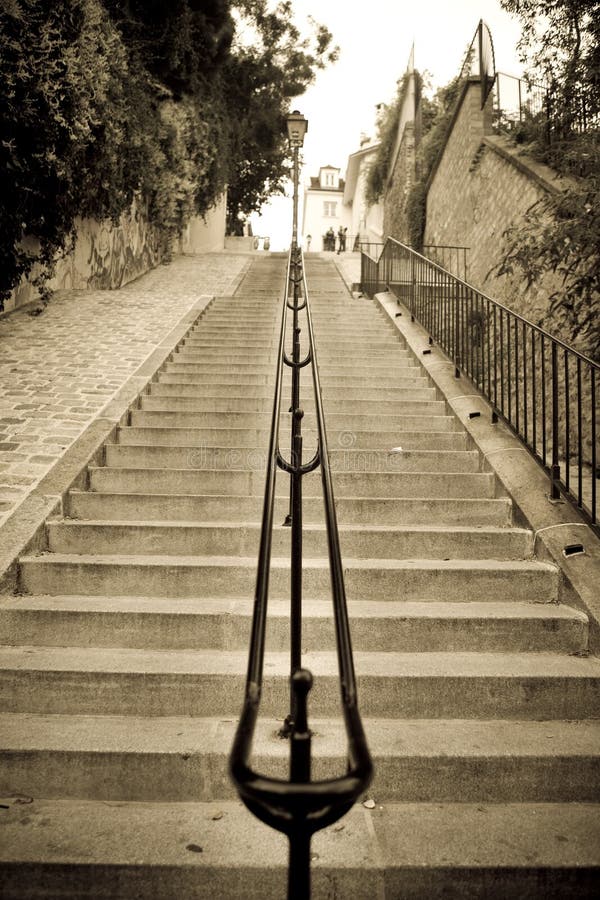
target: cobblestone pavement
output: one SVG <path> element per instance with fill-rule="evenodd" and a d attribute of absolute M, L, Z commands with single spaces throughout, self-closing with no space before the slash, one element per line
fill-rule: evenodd
<path fill-rule="evenodd" d="M 21 501 L 160 342 L 202 295 L 226 295 L 234 290 L 237 279 L 249 261 L 247 254 L 208 253 L 195 256 L 178 257 L 168 265 L 158 267 L 122 289 L 111 291 L 62 291 L 56 294 L 44 313 L 36 318 L 23 311 L 0 320 L 0 525 Z"/>

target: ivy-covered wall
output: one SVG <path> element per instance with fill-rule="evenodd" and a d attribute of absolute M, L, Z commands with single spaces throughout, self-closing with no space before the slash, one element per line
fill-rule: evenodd
<path fill-rule="evenodd" d="M 400 146 L 395 160 L 395 164 L 386 191 L 384 209 L 384 233 L 404 243 L 410 243 L 410 228 L 407 207 L 409 197 L 415 174 L 415 124 L 413 120 L 404 125 Z"/>

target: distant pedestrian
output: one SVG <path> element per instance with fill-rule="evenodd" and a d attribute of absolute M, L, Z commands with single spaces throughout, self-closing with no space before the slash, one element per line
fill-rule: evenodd
<path fill-rule="evenodd" d="M 345 251 L 346 247 L 346 242 L 347 228 L 340 226 L 338 233 L 338 254 Z"/>
<path fill-rule="evenodd" d="M 312 239 L 312 237 L 309 233 L 306 237 L 306 250 L 307 254 L 310 250 L 310 247 Z"/>

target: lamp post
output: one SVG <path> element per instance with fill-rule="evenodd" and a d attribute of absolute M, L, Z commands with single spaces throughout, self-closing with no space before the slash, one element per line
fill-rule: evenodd
<path fill-rule="evenodd" d="M 293 154 L 293 216 L 292 247 L 293 251 L 297 251 L 298 241 L 298 235 L 297 231 L 298 219 L 299 164 L 299 151 L 303 144 L 304 138 L 308 128 L 308 122 L 297 109 L 287 116 L 287 131 L 289 144 Z"/>

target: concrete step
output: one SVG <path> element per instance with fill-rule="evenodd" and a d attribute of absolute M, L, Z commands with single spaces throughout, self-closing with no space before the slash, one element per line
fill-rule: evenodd
<path fill-rule="evenodd" d="M 118 444 L 107 444 L 105 448 L 105 464 L 110 467 L 197 468 L 266 469 L 265 447 L 240 448 L 224 447 L 199 447 L 164 445 L 123 442 Z M 335 447 L 329 453 L 330 466 L 333 472 L 356 471 L 478 472 L 480 467 L 480 460 L 478 451 L 456 451 L 432 450 L 392 452 L 379 450 L 360 450 Z"/>
<path fill-rule="evenodd" d="M 25 715 L 0 713 L 0 748 L 4 766 L 0 778 L 0 797 L 9 796 L 19 784 L 21 793 L 34 797 L 132 802 L 191 802 L 235 799 L 235 790 L 228 776 L 227 757 L 234 738 L 235 723 L 217 718 L 114 716 Z M 600 793 L 600 761 L 596 753 L 600 737 L 600 722 L 548 722 L 506 721 L 367 719 L 364 724 L 375 749 L 376 774 L 370 793 L 389 802 L 595 802 Z M 342 722 L 316 718 L 312 723 L 313 776 L 315 780 L 339 776 L 346 765 L 346 738 Z M 253 766 L 260 772 L 279 778 L 287 777 L 289 744 L 278 736 L 279 720 L 260 720 L 253 746 Z"/>
<path fill-rule="evenodd" d="M 117 647 L 147 649 L 203 649 L 242 650 L 248 649 L 252 609 L 252 599 L 210 598 L 161 598 L 60 595 L 22 595 L 0 597 L 0 643 L 9 645 Z M 588 646 L 588 619 L 582 612 L 554 603 L 503 602 L 399 601 L 349 601 L 353 648 L 357 651 L 398 652 L 496 652 L 541 651 L 563 653 L 584 653 Z M 335 650 L 330 600 L 306 600 L 303 605 L 303 643 L 308 649 Z M 285 651 L 289 646 L 289 600 L 270 599 L 267 626 L 267 645 L 270 650 Z"/>
<path fill-rule="evenodd" d="M 230 469 L 162 469 L 146 468 L 88 467 L 90 490 L 103 492 L 146 493 L 233 494 L 264 495 L 265 470 L 262 459 L 257 459 L 256 469 L 245 471 Z M 492 473 L 396 472 L 342 472 L 335 474 L 335 497 L 382 497 L 493 498 L 495 487 Z M 320 497 L 320 472 L 314 471 L 303 478 L 303 492 L 306 497 Z M 290 481 L 283 476 L 277 483 L 277 496 L 287 495 Z"/>
<path fill-rule="evenodd" d="M 213 716 L 238 718 L 247 666 L 247 651 L 195 650 L 147 650 L 112 648 L 32 647 L 24 649 L 3 646 L 0 650 L 0 712 L 26 712 L 34 714 L 169 716 Z M 354 653 L 362 715 L 366 717 L 436 719 L 460 718 L 473 719 L 575 720 L 600 717 L 600 660 L 542 652 L 530 653 L 435 653 L 359 652 Z M 314 685 L 308 702 L 312 716 L 340 716 L 338 658 L 336 652 L 306 652 L 302 663 L 313 673 Z M 264 717 L 284 717 L 289 700 L 289 653 L 267 652 L 260 713 Z"/>
<path fill-rule="evenodd" d="M 321 375 L 321 383 L 324 393 L 328 390 L 339 388 L 346 390 L 351 387 L 356 388 L 383 396 L 384 392 L 391 391 L 395 394 L 398 390 L 432 386 L 427 377 L 416 369 L 411 369 L 410 375 L 405 377 L 400 375 L 396 376 L 369 378 L 361 378 L 349 376 Z M 208 373 L 181 372 L 177 373 L 161 371 L 158 376 L 158 384 L 190 384 L 207 387 L 214 385 L 225 386 L 230 385 L 259 386 L 269 384 L 272 396 L 275 376 L 274 368 L 270 378 L 267 374 L 255 374 L 245 377 L 234 372 Z"/>
<path fill-rule="evenodd" d="M 248 397 L 240 400 L 232 398 L 219 398 L 213 399 L 200 396 L 193 397 L 142 395 L 140 409 L 164 412 L 178 411 L 193 412 L 271 412 L 274 401 Z M 398 397 L 391 400 L 359 400 L 347 395 L 345 397 L 337 398 L 328 404 L 328 418 L 332 413 L 350 415 L 421 415 L 445 416 L 447 409 L 445 400 L 415 400 Z M 282 400 L 282 413 L 290 407 L 290 398 L 285 396 Z M 304 400 L 307 410 L 313 407 L 313 396 L 307 395 Z"/>
<path fill-rule="evenodd" d="M 203 596 L 245 598 L 252 597 L 256 576 L 256 557 L 145 555 L 96 555 L 49 553 L 38 556 L 25 556 L 20 559 L 19 586 L 23 592 L 34 594 L 76 594 L 163 597 L 198 597 Z M 533 560 L 510 560 L 465 559 L 451 560 L 425 559 L 402 560 L 361 558 L 355 559 L 345 558 L 344 573 L 347 596 L 353 600 L 395 600 L 504 601 L 555 602 L 558 598 L 558 578 L 555 566 Z M 328 558 L 303 559 L 303 584 L 306 598 L 329 598 L 331 590 Z M 288 557 L 273 557 L 270 563 L 270 595 L 279 599 L 290 595 L 290 568 Z"/>
<path fill-rule="evenodd" d="M 161 379 L 148 387 L 151 396 L 171 397 L 198 396 L 207 397 L 257 398 L 273 400 L 274 391 L 271 386 L 255 384 L 240 386 L 234 391 L 231 384 L 220 385 L 201 382 L 183 382 L 169 381 Z M 383 389 L 360 388 L 352 390 L 352 395 L 355 400 L 379 401 L 384 400 L 437 400 L 435 388 L 427 386 L 426 382 L 411 382 L 409 384 Z M 322 394 L 326 403 L 346 397 L 348 392 L 345 386 L 322 386 Z"/>
<path fill-rule="evenodd" d="M 218 350 L 272 349 L 278 346 L 280 333 L 278 328 L 271 331 L 250 334 L 242 329 L 236 331 L 228 329 L 209 333 L 200 332 L 196 335 L 189 335 L 178 344 L 179 349 L 202 351 L 220 349 Z M 410 353 L 404 342 L 397 338 L 388 335 L 380 337 L 357 332 L 356 336 L 345 335 L 327 336 L 320 335 L 319 344 L 319 351 L 324 350 L 329 352 L 333 349 L 341 349 L 348 352 L 381 351 Z"/>
<path fill-rule="evenodd" d="M 2 642 L 11 645 L 20 643 L 53 646 L 109 646 L 152 648 L 211 648 L 247 649 L 250 627 L 251 601 L 226 598 L 159 598 L 46 595 L 22 595 L 0 599 Z M 587 649 L 588 627 L 585 615 L 566 606 L 515 601 L 500 602 L 402 601 L 349 601 L 354 649 L 359 650 L 418 652 L 437 649 L 448 651 L 495 651 L 539 650 L 580 653 Z M 334 649 L 330 601 L 306 600 L 305 605 L 304 641 L 311 648 Z M 267 629 L 269 649 L 284 650 L 289 644 L 289 604 L 287 600 L 272 599 Z"/>
<path fill-rule="evenodd" d="M 222 427 L 213 428 L 159 427 L 151 426 L 123 426 L 118 429 L 118 437 L 121 444 L 151 445 L 156 444 L 164 445 L 191 446 L 197 449 L 230 445 L 232 449 L 244 447 L 268 447 L 269 432 L 266 428 Z M 330 449 L 382 450 L 389 453 L 401 443 L 402 450 L 409 451 L 421 450 L 426 452 L 433 446 L 442 451 L 466 451 L 469 445 L 468 437 L 464 432 L 454 431 L 434 432 L 430 431 L 392 432 L 373 432 L 354 429 L 327 429 Z M 316 446 L 316 435 L 310 427 L 303 427 L 304 443 L 305 448 Z"/>
<path fill-rule="evenodd" d="M 180 343 L 174 352 L 179 355 L 184 354 L 194 354 L 202 355 L 206 353 L 217 354 L 254 355 L 260 353 L 267 355 L 275 353 L 279 343 L 279 334 L 268 340 L 257 340 L 255 336 L 250 337 L 244 342 L 243 337 L 230 336 L 228 332 L 224 332 L 220 340 L 215 336 L 208 336 L 203 339 L 188 339 Z M 351 341 L 337 338 L 319 342 L 318 349 L 319 358 L 324 354 L 328 356 L 338 356 L 343 359 L 349 355 L 355 358 L 374 358 L 379 357 L 392 359 L 413 356 L 412 351 L 398 341 L 377 341 L 357 338 Z M 291 334 L 286 341 L 286 345 L 291 345 Z"/>
<path fill-rule="evenodd" d="M 178 428 L 237 427 L 266 429 L 270 427 L 271 418 L 269 413 L 206 412 L 170 411 L 132 410 L 131 415 L 131 424 L 135 426 L 170 427 Z M 385 414 L 379 415 L 327 412 L 328 431 L 345 430 L 379 432 L 394 430 L 398 432 L 413 431 L 445 431 L 450 432 L 458 430 L 457 421 L 452 415 L 393 415 Z M 310 412 L 305 415 L 307 430 L 314 424 Z"/>
<path fill-rule="evenodd" d="M 202 556 L 218 555 L 223 556 L 258 556 L 260 529 L 258 524 L 241 523 L 221 524 L 187 523 L 105 522 L 92 520 L 84 522 L 71 521 L 51 522 L 47 524 L 48 550 L 63 554 L 100 554 Z M 345 526 L 339 531 L 343 558 L 438 559 L 523 559 L 533 557 L 533 533 L 519 528 L 474 528 L 467 526 L 432 526 L 393 528 L 382 526 Z M 327 555 L 327 533 L 324 525 L 306 525 L 303 534 L 303 551 L 309 557 Z M 272 552 L 276 557 L 288 554 L 290 546 L 290 528 L 275 526 L 273 534 Z"/>
<path fill-rule="evenodd" d="M 35 800 L 33 806 L 12 801 L 3 815 L 5 841 L 0 852 L 0 870 L 6 898 L 106 897 L 199 900 L 238 900 L 241 896 L 277 900 L 285 896 L 287 880 L 287 840 L 256 820 L 239 802 L 111 804 L 86 800 Z M 312 842 L 312 895 L 315 900 L 330 899 L 332 882 L 339 898 L 400 897 L 428 900 L 450 896 L 518 900 L 524 897 L 589 898 L 596 896 L 599 805 L 592 804 L 534 803 L 525 804 L 437 803 L 389 803 L 367 811 L 359 805 L 339 823 L 315 835 Z M 519 840 L 506 839 L 517 832 Z"/>
<path fill-rule="evenodd" d="M 167 516 L 170 521 L 261 521 L 263 500 L 261 496 L 205 495 L 115 492 L 104 491 L 94 492 L 71 490 L 65 501 L 65 514 L 76 519 L 113 520 L 137 521 L 141 518 L 154 521 L 164 521 Z M 509 498 L 480 499 L 466 498 L 403 498 L 400 502 L 395 498 L 346 498 L 337 496 L 335 501 L 338 524 L 383 525 L 424 525 L 434 520 L 440 525 L 458 525 L 468 522 L 473 526 L 509 526 L 512 521 L 512 507 Z M 303 517 L 305 523 L 324 523 L 322 498 L 305 498 Z M 287 496 L 275 500 L 275 522 L 282 522 L 287 514 L 289 503 Z"/>
<path fill-rule="evenodd" d="M 170 372 L 164 367 L 156 376 L 161 383 L 189 383 L 205 385 L 242 385 L 246 386 L 255 385 L 269 385 L 272 393 L 275 380 L 275 368 L 270 372 L 251 372 L 242 374 L 233 371 L 223 372 L 206 371 L 201 373 L 195 372 Z"/>
<path fill-rule="evenodd" d="M 341 363 L 333 363 L 327 360 L 319 361 L 319 372 L 325 376 L 329 373 L 337 376 L 347 374 L 353 377 L 385 376 L 391 373 L 401 375 L 420 370 L 418 362 L 408 357 L 404 358 L 399 357 L 393 363 L 375 360 L 368 362 L 358 361 L 353 364 L 351 360 L 345 358 Z M 221 359 L 217 362 L 187 362 L 175 359 L 165 364 L 164 371 L 171 373 L 188 372 L 213 374 L 222 373 L 226 374 L 232 367 Z M 236 358 L 234 371 L 241 373 L 249 373 L 266 374 L 275 372 L 275 361 L 266 363 L 244 362 L 244 358 Z"/>

